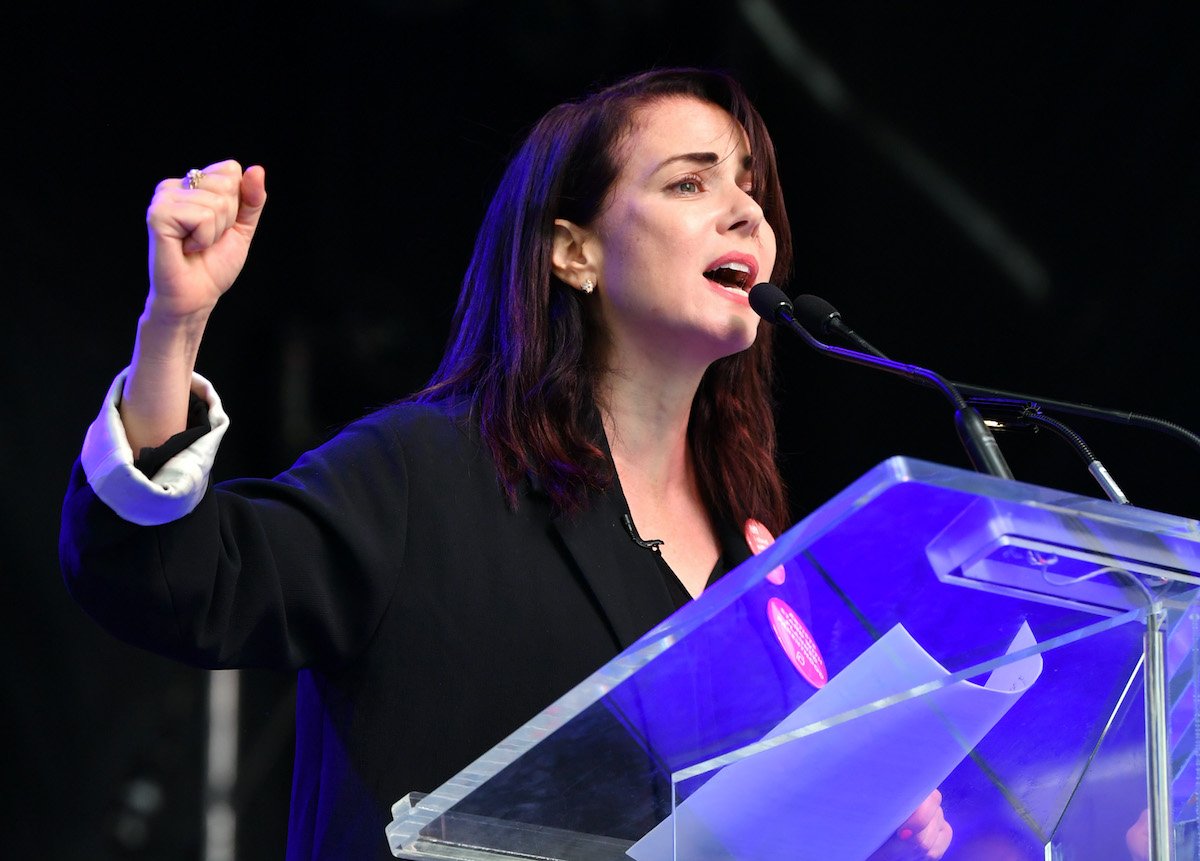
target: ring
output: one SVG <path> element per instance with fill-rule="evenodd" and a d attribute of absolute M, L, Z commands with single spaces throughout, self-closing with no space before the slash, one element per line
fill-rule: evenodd
<path fill-rule="evenodd" d="M 186 173 L 182 181 L 183 187 L 187 189 L 197 189 L 201 180 L 205 175 L 201 170 L 192 168 Z"/>

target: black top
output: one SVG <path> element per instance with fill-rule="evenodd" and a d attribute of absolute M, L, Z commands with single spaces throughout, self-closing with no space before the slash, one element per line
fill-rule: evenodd
<path fill-rule="evenodd" d="M 746 558 L 744 539 L 737 532 L 727 525 L 723 525 L 717 529 L 717 537 L 720 544 L 721 552 L 706 582 L 706 588 L 712 585 L 739 563 Z M 681 608 L 694 599 L 663 557 L 661 553 L 655 550 L 646 550 L 655 556 L 658 566 L 676 609 Z"/>
<path fill-rule="evenodd" d="M 463 409 L 410 404 L 387 408 L 352 425 L 273 480 L 247 479 L 211 486 L 194 512 L 163 526 L 141 527 L 122 520 L 96 498 L 77 463 L 64 505 L 61 556 L 68 589 L 89 614 L 122 640 L 204 667 L 262 666 L 298 670 L 297 735 L 288 858 L 391 858 L 384 835 L 392 803 L 409 792 L 433 790 L 689 600 L 680 583 L 659 568 L 661 560 L 632 541 L 620 521 L 629 508 L 615 483 L 576 518 L 553 513 L 548 497 L 532 484 L 521 490 L 515 510 L 506 505 L 494 467 Z M 722 544 L 725 570 L 749 556 L 747 548 Z"/>

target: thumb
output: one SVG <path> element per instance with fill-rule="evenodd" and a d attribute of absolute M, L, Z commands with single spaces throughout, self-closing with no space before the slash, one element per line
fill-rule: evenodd
<path fill-rule="evenodd" d="M 241 179 L 239 191 L 239 207 L 236 218 L 236 224 L 253 232 L 257 225 L 267 198 L 265 187 L 265 169 L 261 166 L 255 165 L 246 169 Z"/>

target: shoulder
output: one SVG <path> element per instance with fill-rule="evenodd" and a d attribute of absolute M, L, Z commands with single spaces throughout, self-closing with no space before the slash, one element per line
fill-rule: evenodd
<path fill-rule="evenodd" d="M 400 402 L 383 407 L 348 425 L 337 437 L 349 434 L 368 434 L 386 439 L 405 449 L 419 449 L 429 447 L 479 446 L 479 431 L 466 405 L 438 403 Z"/>
<path fill-rule="evenodd" d="M 380 459 L 405 464 L 408 469 L 430 464 L 470 462 L 484 456 L 477 425 L 466 405 L 435 403 L 403 402 L 383 407 L 345 426 L 327 441 L 301 458 L 301 462 L 313 459 L 355 464 L 359 468 L 370 468 L 367 464 L 378 463 Z"/>

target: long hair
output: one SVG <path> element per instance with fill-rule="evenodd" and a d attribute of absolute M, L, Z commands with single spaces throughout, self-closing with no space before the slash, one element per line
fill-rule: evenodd
<path fill-rule="evenodd" d="M 721 72 L 691 69 L 651 71 L 623 80 L 582 100 L 555 106 L 535 125 L 508 166 L 483 220 L 459 297 L 446 353 L 427 387 L 414 396 L 418 401 L 467 401 L 495 463 L 509 503 L 515 505 L 518 487 L 529 475 L 535 477 L 559 511 L 574 512 L 586 506 L 589 493 L 610 486 L 614 470 L 599 443 L 600 422 L 594 394 L 599 373 L 588 348 L 595 336 L 579 295 L 553 274 L 551 259 L 555 218 L 563 218 L 585 227 L 594 222 L 620 169 L 619 151 L 639 106 L 673 96 L 690 96 L 723 108 L 745 129 L 755 165 L 754 196 L 778 239 L 773 281 L 784 280 L 791 267 L 791 241 L 773 145 L 762 120 L 737 82 Z M 770 329 L 763 323 L 752 348 L 714 362 L 704 375 L 693 404 L 687 435 L 701 490 L 710 511 L 737 524 L 752 516 L 777 532 L 787 525 L 785 494 L 776 464 Z"/>

